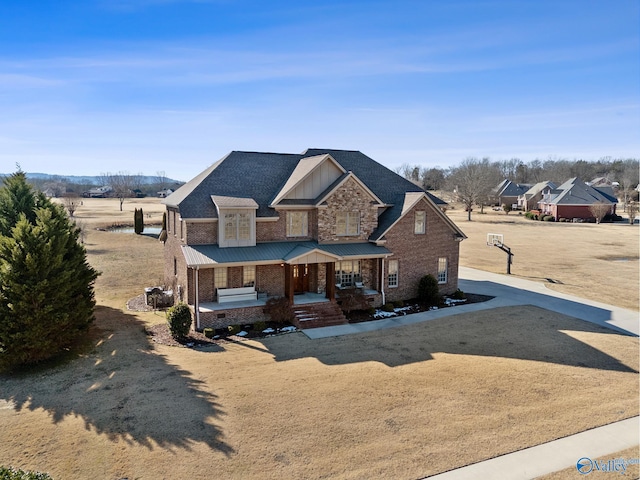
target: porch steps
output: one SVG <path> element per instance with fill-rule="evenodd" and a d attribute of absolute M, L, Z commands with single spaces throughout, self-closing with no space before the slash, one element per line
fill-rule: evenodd
<path fill-rule="evenodd" d="M 294 305 L 294 312 L 295 318 L 294 323 L 297 328 L 303 329 L 315 328 L 338 325 L 347 324 L 348 322 L 339 306 L 333 302 L 318 303 L 299 305 Z"/>

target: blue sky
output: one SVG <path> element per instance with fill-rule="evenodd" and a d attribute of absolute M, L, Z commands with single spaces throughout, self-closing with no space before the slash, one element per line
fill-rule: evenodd
<path fill-rule="evenodd" d="M 27 172 L 87 175 L 121 171 L 151 175 L 163 170 L 171 178 L 188 180 L 230 151 L 241 150 L 299 153 L 308 147 L 358 149 L 392 169 L 404 163 L 448 167 L 470 156 L 519 159 L 640 157 L 640 2 L 636 0 L 493 0 L 355 1 L 109 0 L 21 0 L 0 5 L 0 172 L 14 172 L 16 162 Z"/>

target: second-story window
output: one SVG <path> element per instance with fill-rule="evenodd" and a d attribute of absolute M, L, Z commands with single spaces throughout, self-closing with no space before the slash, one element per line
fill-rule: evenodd
<path fill-rule="evenodd" d="M 336 234 L 339 236 L 352 236 L 359 235 L 360 231 L 360 217 L 359 212 L 338 212 L 336 215 Z"/>
<path fill-rule="evenodd" d="M 224 213 L 224 239 L 228 241 L 231 240 L 249 240 L 251 237 L 251 215 L 248 213 Z"/>
<path fill-rule="evenodd" d="M 426 212 L 424 211 L 416 211 L 415 214 L 415 220 L 414 233 L 417 234 L 424 234 L 426 230 Z"/>
<path fill-rule="evenodd" d="M 304 211 L 300 212 L 296 211 L 287 212 L 286 219 L 286 237 L 304 237 L 308 236 L 308 212 Z"/>

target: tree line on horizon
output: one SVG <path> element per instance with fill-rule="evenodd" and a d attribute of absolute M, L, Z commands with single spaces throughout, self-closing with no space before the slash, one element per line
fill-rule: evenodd
<path fill-rule="evenodd" d="M 610 157 L 604 157 L 596 161 L 557 159 L 541 160 L 537 159 L 527 162 L 514 158 L 506 160 L 492 160 L 488 157 L 479 158 L 475 157 L 468 157 L 458 164 L 447 168 L 435 167 L 427 167 L 417 164 L 403 163 L 395 172 L 419 185 L 426 190 L 452 190 L 458 173 L 470 165 L 478 166 L 483 175 L 488 178 L 494 187 L 501 181 L 505 179 L 522 184 L 534 184 L 544 181 L 552 181 L 558 185 L 571 178 L 577 177 L 586 182 L 601 177 L 605 178 L 612 182 L 618 182 L 621 189 L 628 188 L 634 189 L 640 182 L 640 160 L 636 158 L 624 158 L 614 159 Z"/>
<path fill-rule="evenodd" d="M 553 160 L 524 162 L 516 158 L 506 160 L 492 161 L 487 157 L 481 159 L 470 157 L 455 166 L 444 169 L 437 167 L 430 168 L 406 164 L 401 165 L 396 172 L 425 189 L 449 193 L 452 199 L 462 202 L 469 212 L 468 220 L 471 220 L 471 209 L 473 205 L 484 206 L 502 181 L 506 179 L 518 184 L 534 184 L 545 181 L 553 181 L 557 186 L 572 178 L 576 177 L 586 183 L 599 178 L 607 179 L 614 187 L 615 193 L 623 200 L 623 210 L 627 211 L 627 203 L 638 200 L 637 188 L 640 181 L 640 161 L 634 158 L 624 159 L 603 158 L 597 161 L 573 160 Z"/>
<path fill-rule="evenodd" d="M 50 196 L 57 198 L 59 197 L 72 196 L 80 197 L 97 187 L 111 187 L 113 191 L 126 189 L 129 191 L 128 196 L 134 193 L 140 196 L 155 196 L 158 192 L 168 188 L 175 190 L 184 183 L 167 177 L 163 171 L 159 171 L 154 175 L 145 175 L 141 173 L 132 174 L 128 172 L 120 171 L 115 173 L 108 172 L 95 176 L 70 177 L 52 174 L 33 174 L 25 173 L 27 182 L 38 191 L 45 192 Z M 118 193 L 112 196 L 120 196 Z"/>

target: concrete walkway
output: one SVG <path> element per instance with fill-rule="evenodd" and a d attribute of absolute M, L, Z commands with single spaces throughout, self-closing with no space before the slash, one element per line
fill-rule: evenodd
<path fill-rule="evenodd" d="M 488 302 L 464 305 L 375 321 L 306 330 L 302 332 L 312 339 L 331 337 L 397 327 L 463 313 L 515 305 L 532 305 L 574 317 L 612 329 L 624 334 L 638 336 L 640 332 L 640 314 L 636 312 L 554 291 L 548 288 L 542 283 L 505 275 L 496 274 L 470 268 L 460 267 L 459 287 L 463 292 L 495 296 Z M 638 446 L 640 437 L 640 416 L 590 430 L 557 440 L 491 459 L 430 477 L 429 480 L 457 480 L 493 478 L 524 480 L 576 466 L 577 462 L 584 457 L 594 459 L 607 456 L 628 448 Z"/>
<path fill-rule="evenodd" d="M 469 480 L 498 478 L 502 480 L 526 480 L 565 469 L 571 467 L 575 468 L 576 477 L 581 476 L 577 469 L 578 460 L 586 458 L 593 460 L 601 456 L 608 460 L 607 456 L 638 445 L 640 432 L 640 425 L 639 416 L 629 419 L 600 427 L 536 446 L 433 476 L 427 478 L 431 480 Z M 637 454 L 624 460 L 638 458 Z M 613 478 L 617 477 L 616 473 L 612 472 Z M 589 461 L 581 462 L 588 465 Z"/>

